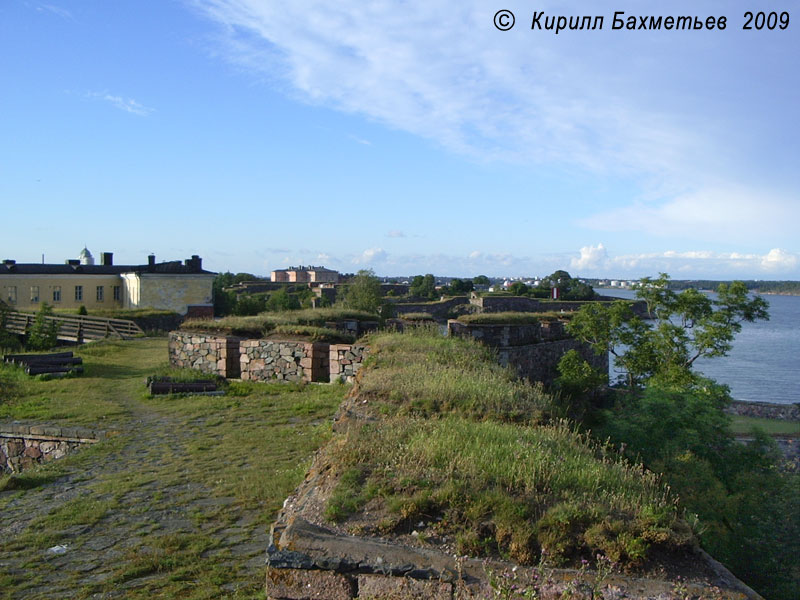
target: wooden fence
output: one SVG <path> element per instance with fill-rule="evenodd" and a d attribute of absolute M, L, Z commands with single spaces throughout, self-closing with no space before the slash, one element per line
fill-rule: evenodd
<path fill-rule="evenodd" d="M 58 324 L 58 339 L 62 341 L 81 342 L 108 338 L 128 339 L 145 333 L 135 322 L 130 320 L 83 316 L 64 316 L 54 315 L 44 317 L 50 323 L 54 322 Z M 13 311 L 6 314 L 6 323 L 5 328 L 10 332 L 22 335 L 28 333 L 36 318 L 36 314 Z"/>

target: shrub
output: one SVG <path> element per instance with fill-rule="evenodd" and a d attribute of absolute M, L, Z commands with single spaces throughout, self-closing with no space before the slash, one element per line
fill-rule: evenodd
<path fill-rule="evenodd" d="M 48 350 L 54 347 L 57 343 L 57 339 L 59 328 L 58 322 L 48 318 L 53 315 L 52 307 L 46 303 L 42 303 L 40 309 L 37 313 L 28 335 L 26 346 L 30 349 L 35 350 Z"/>

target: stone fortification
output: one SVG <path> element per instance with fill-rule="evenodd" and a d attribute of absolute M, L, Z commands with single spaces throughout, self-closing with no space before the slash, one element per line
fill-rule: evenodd
<path fill-rule="evenodd" d="M 780 404 L 755 402 L 733 401 L 726 411 L 728 413 L 743 416 L 791 421 L 800 421 L 800 403 L 790 404 Z M 800 425 L 797 432 L 800 433 Z"/>
<path fill-rule="evenodd" d="M 499 362 L 504 366 L 512 366 L 520 377 L 551 384 L 557 374 L 556 367 L 562 356 L 570 350 L 576 350 L 588 363 L 601 372 L 608 372 L 608 354 L 598 355 L 589 346 L 574 339 L 567 334 L 561 321 L 552 321 L 529 324 L 466 324 L 456 320 L 448 320 L 448 335 L 472 338 L 496 349 Z"/>
<path fill-rule="evenodd" d="M 0 473 L 18 473 L 36 465 L 61 458 L 86 444 L 96 443 L 107 436 L 104 432 L 80 428 L 63 428 L 58 426 L 11 423 L 13 424 L 0 424 Z"/>
<path fill-rule="evenodd" d="M 543 600 L 624 600 L 669 600 L 676 598 L 743 600 L 763 600 L 705 552 L 695 548 L 679 583 L 660 574 L 649 577 L 634 577 L 619 573 L 601 573 L 585 569 L 563 569 L 521 566 L 502 560 L 481 560 L 453 555 L 451 548 L 405 542 L 401 539 L 364 535 L 351 535 L 325 520 L 323 511 L 336 485 L 335 472 L 324 449 L 317 453 L 304 481 L 286 501 L 271 529 L 267 555 L 266 596 L 268 600 L 389 600 L 473 600 L 503 597 L 511 598 L 534 597 Z M 357 387 L 341 407 L 334 429 L 338 433 L 363 426 L 360 407 L 368 400 L 359 398 Z"/>
<path fill-rule="evenodd" d="M 240 355 L 239 346 L 242 338 L 180 331 L 174 331 L 169 334 L 168 350 L 170 366 L 178 368 L 188 368 L 193 369 L 227 378 L 236 378 L 240 376 Z"/>
<path fill-rule="evenodd" d="M 428 313 L 432 315 L 434 319 L 441 321 L 446 320 L 453 312 L 457 307 L 464 306 L 469 304 L 469 299 L 465 296 L 459 296 L 436 302 L 428 302 L 406 303 L 397 302 L 392 305 L 395 315 L 401 318 L 404 314 L 413 313 Z"/>
<path fill-rule="evenodd" d="M 169 357 L 170 365 L 177 368 L 189 368 L 231 379 L 236 378 L 252 381 L 307 382 L 352 381 L 369 351 L 365 345 L 334 344 L 285 340 L 245 339 L 192 332 L 174 331 L 169 334 Z"/>
<path fill-rule="evenodd" d="M 340 381 L 349 383 L 353 382 L 358 371 L 369 352 L 369 347 L 362 345 L 351 345 L 331 344 L 329 350 L 329 370 L 331 382 Z"/>
<path fill-rule="evenodd" d="M 474 294 L 469 299 L 469 303 L 479 308 L 480 312 L 490 313 L 503 312 L 571 312 L 579 310 L 583 305 L 599 302 L 610 302 L 623 300 L 619 298 L 601 296 L 596 300 L 587 301 L 547 300 L 533 298 L 522 296 L 481 296 Z M 647 316 L 646 304 L 642 301 L 631 301 L 634 313 L 641 317 Z"/>
<path fill-rule="evenodd" d="M 254 340 L 241 340 L 240 345 L 240 375 L 242 380 L 292 382 L 302 381 L 311 382 L 329 382 L 329 344 L 325 343 L 278 341 L 256 339 Z"/>

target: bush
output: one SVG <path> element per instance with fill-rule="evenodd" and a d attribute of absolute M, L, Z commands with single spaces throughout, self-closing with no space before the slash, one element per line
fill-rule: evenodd
<path fill-rule="evenodd" d="M 28 335 L 26 346 L 32 350 L 48 350 L 56 346 L 59 327 L 59 322 L 47 318 L 53 315 L 52 307 L 46 303 L 42 303 L 40 309 L 37 313 Z"/>

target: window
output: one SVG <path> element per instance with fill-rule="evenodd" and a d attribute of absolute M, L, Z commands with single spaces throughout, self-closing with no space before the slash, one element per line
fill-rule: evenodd
<path fill-rule="evenodd" d="M 17 304 L 17 290 L 16 286 L 9 286 L 7 289 L 7 300 L 9 304 Z"/>
<path fill-rule="evenodd" d="M 31 292 L 30 299 L 31 303 L 38 303 L 40 299 L 39 296 L 39 286 L 31 286 L 30 290 Z"/>
<path fill-rule="evenodd" d="M 104 298 L 104 290 L 103 286 L 97 286 L 96 289 L 96 301 L 99 302 L 103 302 Z"/>
<path fill-rule="evenodd" d="M 53 286 L 52 298 L 53 302 L 60 302 L 61 300 L 61 287 L 59 286 Z"/>
<path fill-rule="evenodd" d="M 75 286 L 75 301 L 82 301 L 83 299 L 83 286 L 79 285 Z"/>
<path fill-rule="evenodd" d="M 116 301 L 120 301 L 121 299 L 121 286 L 114 286 L 112 287 L 113 293 L 113 300 Z"/>

